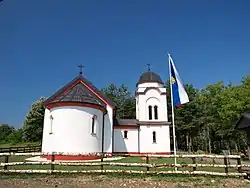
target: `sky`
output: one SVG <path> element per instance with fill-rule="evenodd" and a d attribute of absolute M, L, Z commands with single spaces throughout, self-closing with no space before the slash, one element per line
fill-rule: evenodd
<path fill-rule="evenodd" d="M 250 74 L 250 1 L 246 0 L 239 1 L 235 0 L 146 0 L 76 0 L 72 1 L 66 0 L 3 0 L 0 4 L 0 81 L 1 85 L 0 96 L 0 123 L 6 123 L 20 128 L 32 104 L 42 96 L 48 97 L 79 74 L 78 64 L 84 65 L 83 74 L 89 80 L 98 88 L 106 87 L 110 84 L 120 85 L 125 84 L 133 93 L 140 75 L 147 70 L 146 64 L 151 64 L 151 70 L 160 75 L 163 81 L 167 81 L 169 75 L 167 53 L 171 54 L 183 82 L 188 84 L 192 84 L 198 89 L 203 88 L 220 80 L 226 83 L 230 81 L 234 84 L 239 84 L 242 78 Z"/>

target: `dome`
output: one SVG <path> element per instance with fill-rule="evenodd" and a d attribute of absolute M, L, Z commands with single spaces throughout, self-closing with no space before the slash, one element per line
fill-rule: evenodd
<path fill-rule="evenodd" d="M 140 76 L 138 83 L 137 81 L 137 85 L 139 84 L 153 82 L 161 84 L 164 84 L 160 77 L 160 76 L 153 72 L 149 71 L 144 73 Z"/>

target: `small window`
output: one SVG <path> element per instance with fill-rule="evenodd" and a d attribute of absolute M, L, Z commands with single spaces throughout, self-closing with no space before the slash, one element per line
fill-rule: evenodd
<path fill-rule="evenodd" d="M 128 131 L 124 131 L 124 138 L 127 139 L 128 137 Z"/>
<path fill-rule="evenodd" d="M 152 108 L 151 104 L 148 108 L 149 112 L 149 120 L 152 120 Z"/>
<path fill-rule="evenodd" d="M 53 134 L 52 130 L 53 126 L 53 119 L 54 119 L 52 115 L 50 115 L 50 129 L 49 134 Z"/>
<path fill-rule="evenodd" d="M 154 106 L 154 117 L 157 121 L 158 117 L 158 106 Z"/>
<path fill-rule="evenodd" d="M 156 143 L 156 133 L 157 132 L 153 131 L 153 143 Z"/>
<path fill-rule="evenodd" d="M 91 134 L 94 134 L 95 136 L 96 132 L 96 125 L 97 121 L 96 123 L 97 119 L 97 117 L 95 114 L 92 118 L 92 123 L 91 130 Z"/>

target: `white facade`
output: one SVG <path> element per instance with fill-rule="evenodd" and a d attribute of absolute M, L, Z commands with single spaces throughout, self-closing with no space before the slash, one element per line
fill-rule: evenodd
<path fill-rule="evenodd" d="M 57 107 L 50 109 L 45 109 L 44 124 L 43 133 L 42 148 L 42 152 L 74 152 L 72 153 L 83 152 L 89 153 L 96 152 L 102 152 L 102 132 L 103 112 L 97 109 L 88 107 L 70 106 L 65 106 L 63 107 Z M 110 121 L 110 117 L 113 113 L 105 115 L 105 131 L 104 135 L 106 135 L 104 147 L 104 152 L 110 152 L 112 147 L 112 121 Z"/>
<path fill-rule="evenodd" d="M 165 94 L 163 93 L 166 93 L 166 88 L 163 87 L 163 85 L 156 83 L 146 83 L 142 84 L 139 84 L 137 88 L 137 93 L 144 93 L 142 94 L 138 94 L 136 97 L 136 113 L 137 111 L 136 118 L 140 121 L 168 121 L 167 112 L 167 99 Z M 154 109 L 153 111 L 154 106 L 157 106 L 158 110 L 158 117 L 159 118 L 155 119 Z M 152 106 L 152 119 L 149 119 L 149 106 Z"/>
<path fill-rule="evenodd" d="M 107 109 L 106 107 L 107 113 L 104 118 L 105 119 L 104 128 L 104 152 L 112 153 L 113 139 L 112 134 L 113 136 L 113 108 L 112 110 L 111 106 L 107 105 Z"/>
<path fill-rule="evenodd" d="M 100 108 L 95 106 L 99 104 L 88 105 L 84 106 L 84 102 L 70 101 L 65 105 L 64 101 L 60 102 L 56 105 L 49 108 L 46 106 L 44 121 L 42 147 L 42 152 L 89 153 L 101 152 L 112 153 L 118 152 L 127 153 L 170 153 L 170 137 L 168 120 L 167 115 L 167 108 L 166 89 L 163 85 L 156 82 L 140 83 L 136 89 L 136 120 L 134 120 L 132 124 L 120 124 L 114 125 L 114 108 L 104 99 L 94 92 L 95 100 L 100 100 L 99 103 L 106 103 L 105 112 L 103 112 L 104 106 Z M 85 89 L 79 86 L 73 93 L 80 92 L 88 92 L 85 96 L 93 97 L 91 93 L 92 89 L 85 85 Z M 58 93 L 53 99 L 53 95 L 50 100 L 60 98 Z M 103 130 L 104 125 L 104 137 L 102 140 Z M 80 81 L 84 81 L 82 77 L 79 77 Z M 81 93 L 77 93 L 79 98 L 82 94 Z M 67 92 L 70 93 L 69 89 Z"/>
<path fill-rule="evenodd" d="M 132 129 L 126 128 L 128 129 L 114 129 L 114 152 L 125 153 L 138 153 L 140 149 L 140 142 L 138 133 L 138 129 Z M 127 132 L 127 137 L 125 137 L 125 132 Z"/>
<path fill-rule="evenodd" d="M 140 133 L 140 153 L 170 153 L 170 142 L 169 127 L 168 125 L 164 125 L 160 126 L 152 125 L 154 126 L 141 126 Z"/>
<path fill-rule="evenodd" d="M 127 128 L 123 129 L 123 128 L 114 130 L 114 152 L 142 153 L 170 153 L 170 137 L 169 126 L 164 123 L 161 126 L 161 122 L 168 122 L 167 111 L 167 107 L 166 88 L 162 84 L 154 83 L 144 83 L 138 85 L 136 93 L 136 118 L 140 126 L 138 129 L 131 129 Z M 127 138 L 123 137 L 125 131 L 127 131 Z M 149 108 L 152 108 L 150 116 Z M 154 125 L 152 124 L 158 122 L 159 123 Z"/>

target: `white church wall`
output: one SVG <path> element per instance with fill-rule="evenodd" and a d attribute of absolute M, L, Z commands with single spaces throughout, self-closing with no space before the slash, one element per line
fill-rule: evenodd
<path fill-rule="evenodd" d="M 163 125 L 165 126 L 158 126 L 152 125 L 154 126 L 141 126 L 140 129 L 140 152 L 143 153 L 166 153 L 170 153 L 170 141 L 169 126 Z M 153 132 L 155 132 L 155 141 L 157 142 L 154 142 L 153 137 Z"/>
<path fill-rule="evenodd" d="M 105 119 L 104 136 L 104 152 L 105 152 L 111 153 L 112 151 L 112 147 L 113 149 L 112 145 L 113 145 L 112 141 L 113 129 L 113 110 L 108 104 L 107 107 L 107 114 L 105 115 Z"/>
<path fill-rule="evenodd" d="M 138 87 L 139 88 L 143 88 L 154 87 L 161 88 L 164 86 L 162 84 L 153 82 L 148 82 L 146 83 L 138 84 L 137 88 Z"/>
<path fill-rule="evenodd" d="M 139 151 L 138 144 L 138 129 L 128 129 L 130 128 L 125 129 L 115 128 L 114 131 L 114 151 L 112 152 L 121 152 L 136 153 Z M 124 131 L 127 131 L 127 138 L 124 138 Z"/>
<path fill-rule="evenodd" d="M 139 96 L 137 95 L 135 96 L 136 104 L 136 119 L 139 119 Z"/>
<path fill-rule="evenodd" d="M 161 95 L 161 93 L 156 89 L 150 89 L 144 94 L 139 94 L 138 97 L 138 114 L 137 119 L 140 121 L 163 121 L 167 121 L 167 104 L 166 95 Z M 152 108 L 152 119 L 150 120 L 149 117 L 149 113 L 148 106 L 151 105 L 153 109 L 155 105 L 158 107 L 158 119 L 155 119 L 154 116 L 154 111 Z"/>
<path fill-rule="evenodd" d="M 44 124 L 43 135 L 42 148 L 42 152 L 101 152 L 101 133 L 103 116 L 103 112 L 97 109 L 86 107 L 81 107 L 67 106 L 65 107 L 55 107 L 50 110 L 46 109 L 45 111 Z M 95 114 L 96 118 L 96 126 L 95 135 L 92 134 L 92 118 Z M 53 118 L 52 123 L 50 118 L 51 114 Z"/>

